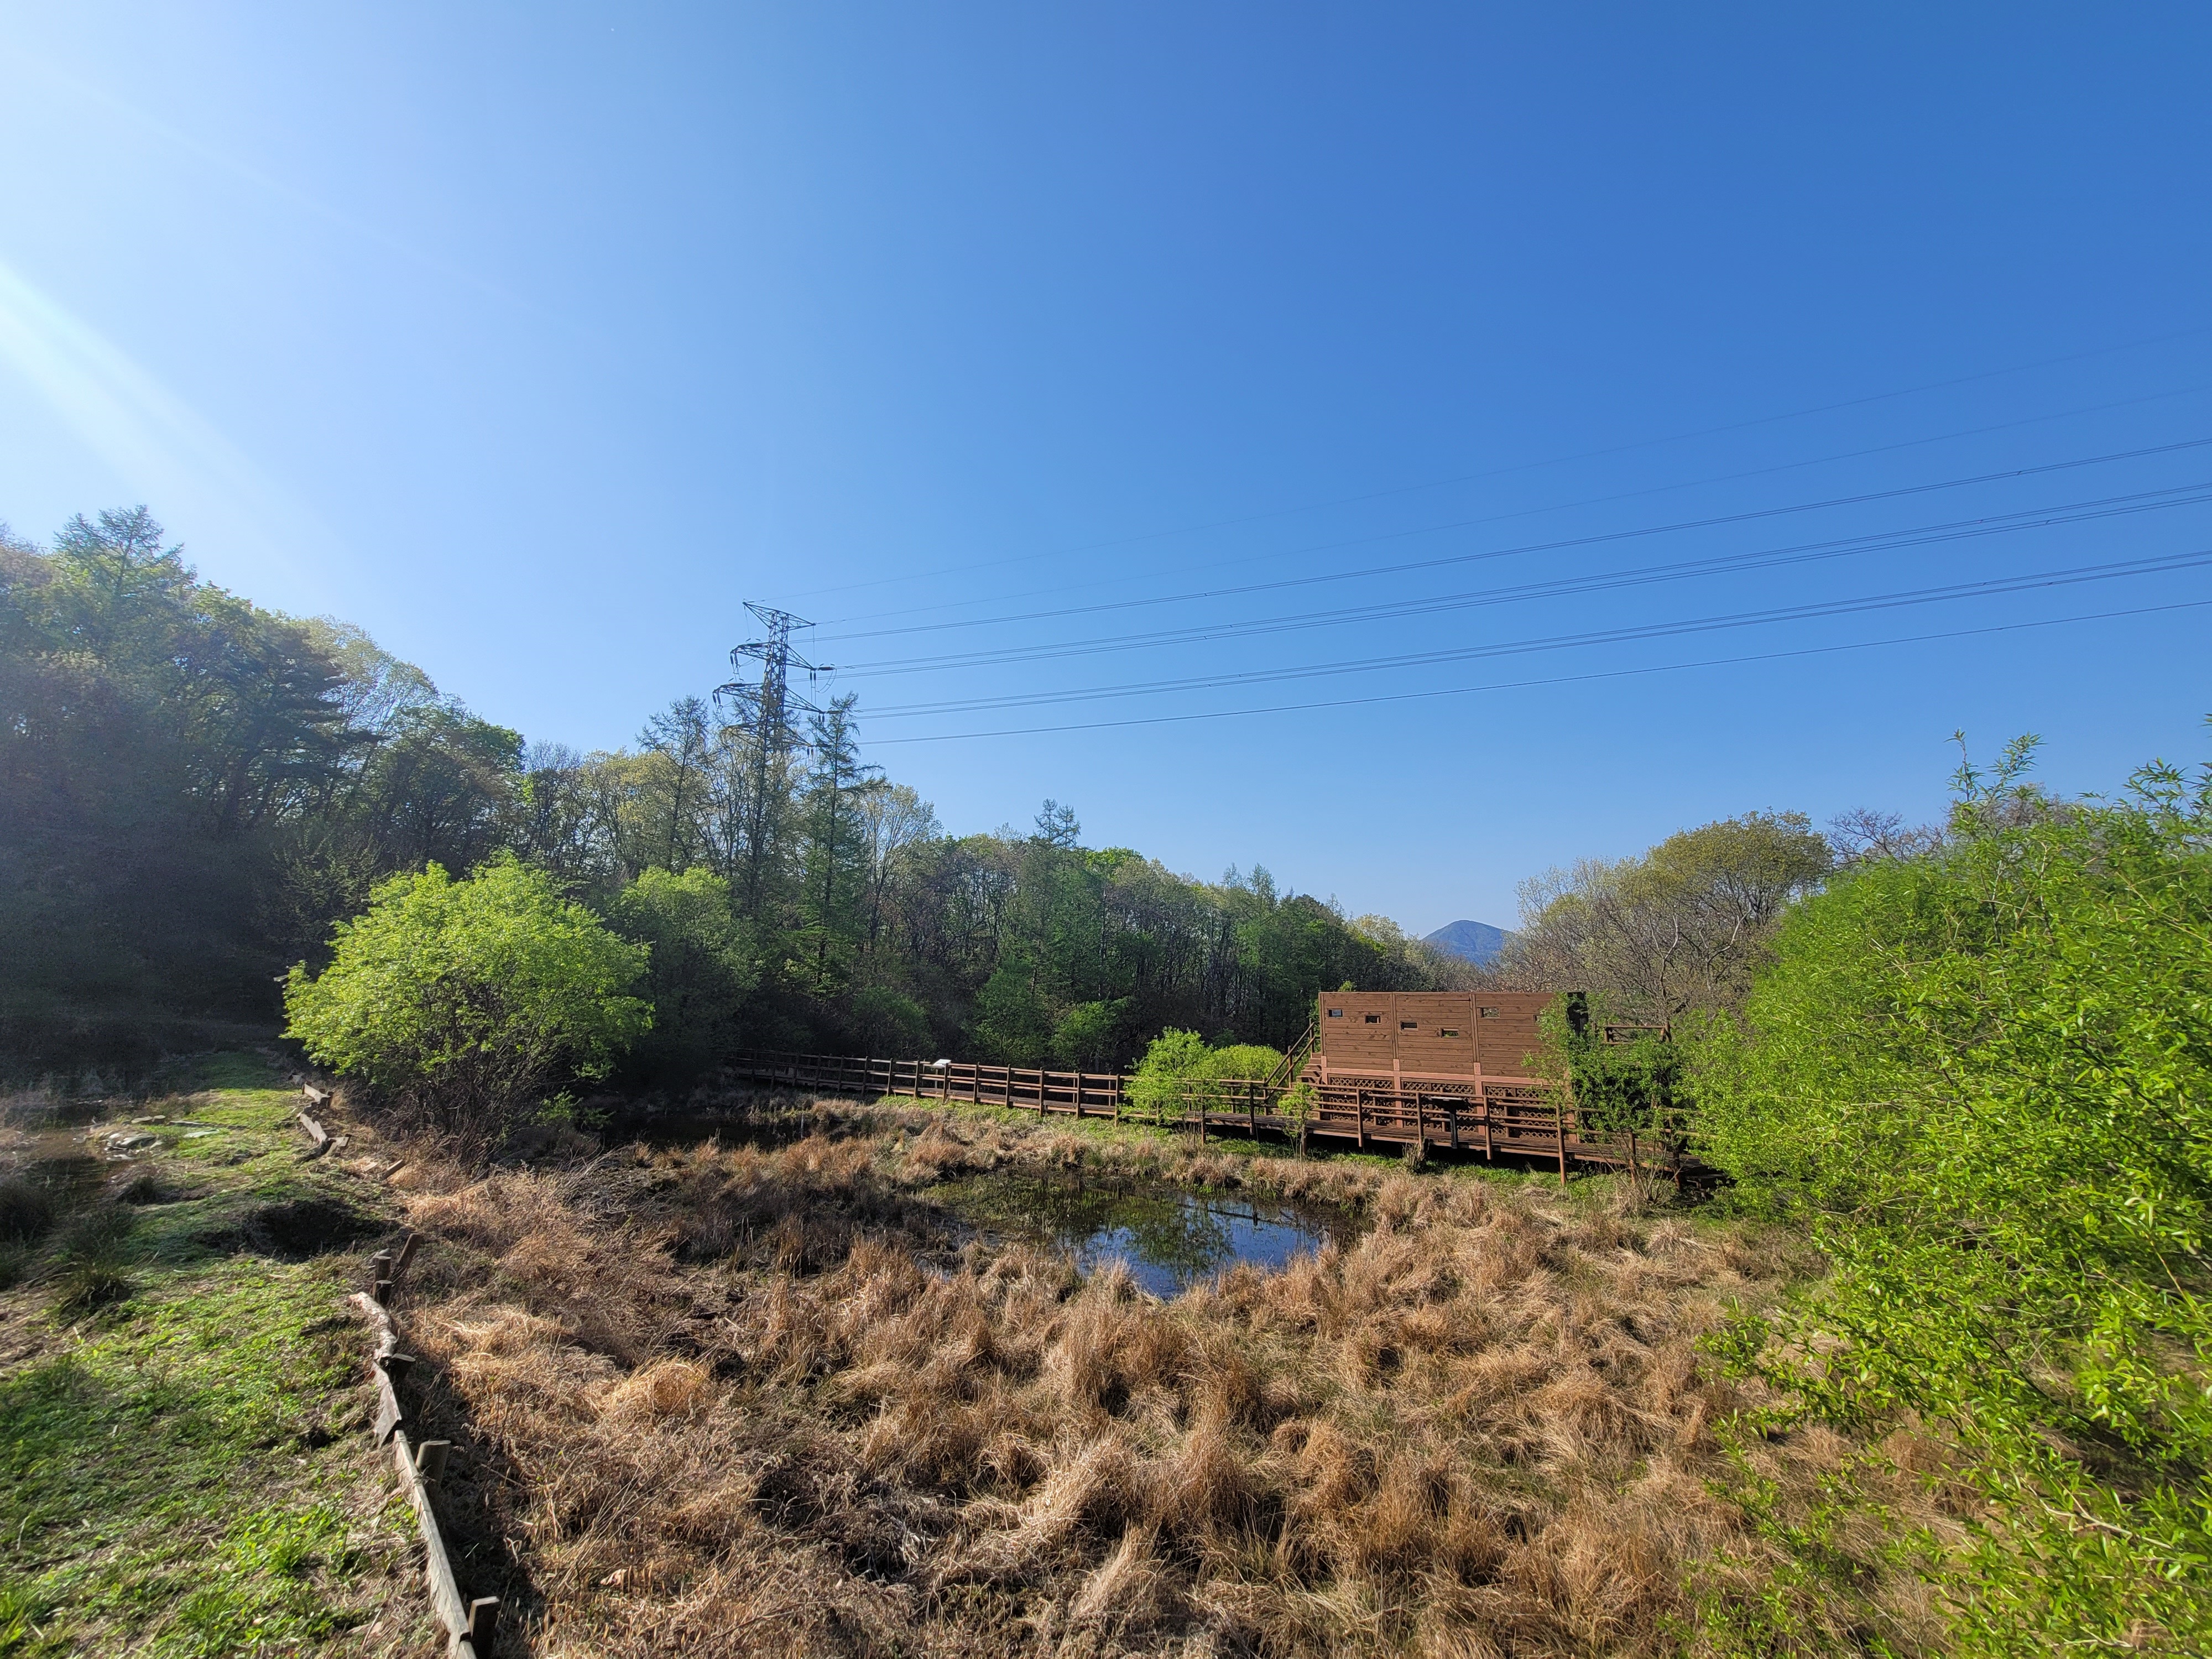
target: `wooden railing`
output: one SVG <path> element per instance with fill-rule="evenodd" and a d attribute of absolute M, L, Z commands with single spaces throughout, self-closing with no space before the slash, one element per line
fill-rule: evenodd
<path fill-rule="evenodd" d="M 1618 1136 L 1579 1134 L 1572 1105 L 1562 1109 L 1542 1085 L 1532 1079 L 1422 1079 L 1337 1076 L 1293 1092 L 1273 1079 L 1184 1080 L 1145 1108 L 1136 1105 L 1124 1075 L 944 1061 L 767 1053 L 740 1056 L 731 1067 L 736 1079 L 775 1087 L 859 1096 L 885 1095 L 990 1105 L 1052 1115 L 1133 1119 L 1206 1134 L 1219 1131 L 1349 1141 L 1358 1146 L 1420 1145 L 1492 1158 L 1506 1155 L 1555 1160 L 1562 1174 L 1574 1162 L 1674 1169 L 1677 1161 Z"/>

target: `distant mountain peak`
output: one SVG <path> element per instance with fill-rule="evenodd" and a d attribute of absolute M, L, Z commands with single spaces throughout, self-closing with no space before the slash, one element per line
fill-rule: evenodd
<path fill-rule="evenodd" d="M 1424 941 L 1446 952 L 1479 964 L 1487 964 L 1498 957 L 1510 935 L 1507 931 L 1491 924 L 1468 920 L 1453 921 L 1425 936 Z"/>

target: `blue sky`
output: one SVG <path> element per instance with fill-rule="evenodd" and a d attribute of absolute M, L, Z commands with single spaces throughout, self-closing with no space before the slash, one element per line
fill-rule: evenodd
<path fill-rule="evenodd" d="M 1074 805 L 1091 842 L 1132 845 L 1205 877 L 1235 864 L 1424 930 L 1462 915 L 1510 923 L 1519 877 L 1749 809 L 1941 811 L 1956 726 L 1984 751 L 2034 730 L 2057 787 L 2107 788 L 2148 756 L 2204 757 L 2212 521 L 2212 395 L 2210 14 L 2192 7 L 776 6 L 0 6 L 0 518 L 42 538 L 74 511 L 146 501 L 207 575 L 274 607 L 351 618 L 493 719 L 583 748 L 621 744 L 667 699 L 716 684 L 757 599 L 817 620 L 808 651 L 857 695 L 871 757 L 925 793 L 955 831 L 1027 823 L 1045 795 Z"/>

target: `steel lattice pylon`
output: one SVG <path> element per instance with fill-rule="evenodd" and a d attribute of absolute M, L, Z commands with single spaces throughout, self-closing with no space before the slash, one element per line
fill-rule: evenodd
<path fill-rule="evenodd" d="M 819 715 L 825 711 L 790 688 L 790 672 L 794 667 L 805 672 L 810 688 L 817 675 L 833 671 L 830 665 L 815 665 L 792 649 L 793 632 L 814 625 L 794 614 L 748 601 L 745 606 L 765 628 L 767 637 L 740 643 L 729 652 L 732 666 L 741 676 L 748 661 L 760 665 L 757 683 L 737 678 L 714 689 L 716 703 L 733 705 L 732 727 L 748 732 L 753 738 L 751 796 L 748 815 L 748 908 L 757 914 L 768 823 L 770 773 L 776 763 L 805 744 L 793 724 L 793 714 Z"/>

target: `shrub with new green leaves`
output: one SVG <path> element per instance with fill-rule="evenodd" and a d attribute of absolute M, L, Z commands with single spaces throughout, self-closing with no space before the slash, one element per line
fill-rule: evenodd
<path fill-rule="evenodd" d="M 505 858 L 458 882 L 435 864 L 377 887 L 367 913 L 336 930 L 331 963 L 317 976 L 295 964 L 285 984 L 288 1031 L 318 1061 L 360 1083 L 414 1121 L 477 1145 L 488 1144 L 530 1113 L 547 1090 L 563 1079 L 602 1078 L 629 1044 L 652 1027 L 652 1006 L 630 993 L 647 968 L 649 947 L 621 940 L 580 905 L 562 900 L 544 874 Z"/>
<path fill-rule="evenodd" d="M 1214 1091 L 1214 1085 L 1231 1080 L 1265 1080 L 1283 1059 L 1280 1051 L 1258 1044 L 1229 1044 L 1212 1048 L 1197 1032 L 1170 1029 L 1150 1044 L 1129 1084 L 1127 1099 L 1139 1110 L 1148 1112 L 1180 1112 Z"/>
<path fill-rule="evenodd" d="M 2212 768 L 2192 777 L 2160 764 L 2138 773 L 2123 799 L 1998 812 L 1970 787 L 1949 844 L 1923 856 L 1863 864 L 1787 917 L 1738 1024 L 1724 1024 L 1698 1044 L 1698 1099 L 1710 1158 L 1735 1177 L 1742 1197 L 1814 1229 L 1834 1272 L 1760 1347 L 1755 1328 L 1739 1332 L 1735 1352 L 1824 1416 L 1873 1429 L 1909 1413 L 1954 1437 L 1990 1504 L 1976 1547 L 1953 1560 L 1960 1652 L 2212 1652 Z"/>

